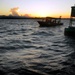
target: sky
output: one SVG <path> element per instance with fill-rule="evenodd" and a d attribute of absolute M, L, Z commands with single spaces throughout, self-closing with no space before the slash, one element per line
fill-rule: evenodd
<path fill-rule="evenodd" d="M 71 7 L 72 6 L 74 6 L 75 4 L 75 0 L 0 0 L 0 15 L 6 15 L 21 16 L 26 16 L 30 17 L 28 16 L 35 17 L 48 17 L 46 16 L 57 17 L 62 16 L 64 18 L 70 17 Z"/>

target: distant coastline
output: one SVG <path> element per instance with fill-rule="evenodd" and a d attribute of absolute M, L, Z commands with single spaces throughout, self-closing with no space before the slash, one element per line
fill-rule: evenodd
<path fill-rule="evenodd" d="M 0 19 L 43 19 L 43 17 L 30 17 L 18 16 L 0 16 Z"/>
<path fill-rule="evenodd" d="M 8 16 L 2 15 L 4 16 L 0 16 L 0 19 L 42 19 L 46 17 L 30 17 L 18 16 Z M 64 19 L 70 19 L 68 18 L 61 18 Z"/>

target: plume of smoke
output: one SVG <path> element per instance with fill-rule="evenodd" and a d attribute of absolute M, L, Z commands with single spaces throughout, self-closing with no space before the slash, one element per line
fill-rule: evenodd
<path fill-rule="evenodd" d="M 10 8 L 10 12 L 11 12 L 13 16 L 19 16 L 18 12 L 16 11 L 20 8 L 16 7 L 11 9 Z"/>

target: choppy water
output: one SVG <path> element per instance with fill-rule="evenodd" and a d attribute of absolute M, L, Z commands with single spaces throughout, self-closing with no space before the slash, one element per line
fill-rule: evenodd
<path fill-rule="evenodd" d="M 65 24 L 61 26 L 60 26 L 44 28 L 40 28 L 38 22 L 37 24 L 37 20 L 23 19 L 0 19 L 0 72 L 4 72 L 7 75 L 11 75 L 13 72 L 13 75 L 19 75 L 20 71 L 15 73 L 16 70 L 22 71 L 19 69 L 28 69 L 30 70 L 39 72 L 47 74 L 55 75 L 59 74 L 66 75 L 75 74 L 74 71 L 75 73 L 75 39 L 73 38 L 68 37 L 64 36 L 64 28 L 68 26 L 69 22 L 68 20 L 63 20 L 61 21 Z"/>

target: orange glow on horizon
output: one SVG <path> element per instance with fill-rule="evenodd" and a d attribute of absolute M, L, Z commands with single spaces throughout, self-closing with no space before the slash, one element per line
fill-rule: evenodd
<path fill-rule="evenodd" d="M 27 10 L 22 9 L 18 7 L 10 8 L 9 10 L 4 9 L 6 10 L 6 12 L 3 11 L 2 12 L 0 12 L 0 15 L 6 15 L 6 16 L 12 15 L 15 16 L 16 14 L 17 16 L 26 16 L 26 17 L 57 17 L 58 18 L 60 15 L 62 18 L 70 18 L 70 13 L 69 12 L 61 12 L 59 13 L 59 12 L 53 13 L 53 12 L 49 12 L 44 10 L 40 10 L 40 11 L 35 10 L 38 12 L 29 12 Z M 12 11 L 11 10 L 12 10 Z M 11 11 L 11 12 L 10 12 Z"/>
<path fill-rule="evenodd" d="M 70 13 L 55 13 L 51 14 L 53 13 L 44 12 L 40 11 L 36 13 L 26 13 L 28 12 L 25 13 L 23 12 L 19 9 L 15 11 L 19 14 L 19 16 L 34 17 L 57 17 L 61 16 L 63 18 L 70 18 Z M 0 15 L 4 15 L 9 16 L 11 14 L 12 16 L 11 12 L 0 12 Z"/>
<path fill-rule="evenodd" d="M 9 10 L 6 9 L 2 11 L 1 13 L 0 11 L 0 15 L 4 15 L 8 16 L 11 15 L 16 16 L 20 16 L 33 17 L 57 17 L 57 19 L 60 15 L 62 18 L 70 18 L 70 11 L 66 12 L 62 12 L 54 11 L 47 11 L 49 10 L 45 11 L 47 10 L 40 10 L 39 12 L 37 8 L 36 12 L 30 12 L 32 11 L 28 12 L 28 10 L 21 9 L 20 7 L 14 7 L 12 8 L 7 9 Z M 5 11 L 6 10 L 6 13 Z"/>
<path fill-rule="evenodd" d="M 69 14 L 61 15 L 57 14 L 53 15 L 47 15 L 43 13 L 44 14 L 25 14 L 19 13 L 19 16 L 23 16 L 30 17 L 57 17 L 61 16 L 63 18 L 70 18 L 70 15 Z M 0 15 L 4 15 L 9 16 L 11 14 L 7 13 L 3 14 L 4 13 L 0 13 Z M 19 12 L 19 11 L 20 10 L 16 11 Z"/>

